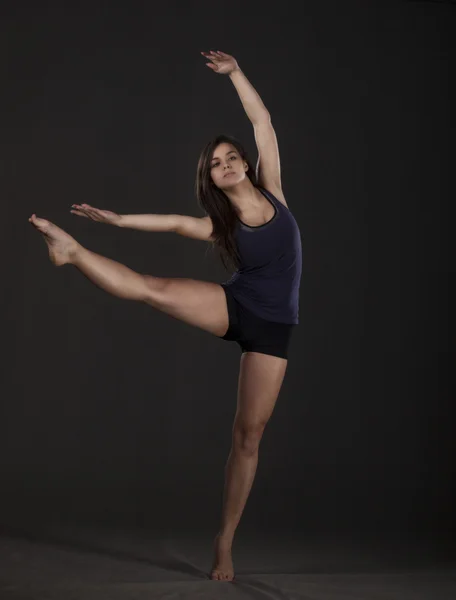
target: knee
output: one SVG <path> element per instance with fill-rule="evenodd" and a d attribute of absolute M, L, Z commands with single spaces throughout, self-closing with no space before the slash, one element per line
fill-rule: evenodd
<path fill-rule="evenodd" d="M 236 425 L 233 430 L 233 445 L 235 449 L 246 454 L 253 454 L 257 452 L 264 432 L 265 423 L 257 423 L 240 425 Z"/>

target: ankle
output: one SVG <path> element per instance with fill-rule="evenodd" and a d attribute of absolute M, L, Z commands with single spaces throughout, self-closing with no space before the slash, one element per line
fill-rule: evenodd
<path fill-rule="evenodd" d="M 227 531 L 221 530 L 217 533 L 216 538 L 217 542 L 224 546 L 229 547 L 233 546 L 232 545 L 233 540 L 234 536 L 234 532 L 230 531 Z"/>
<path fill-rule="evenodd" d="M 84 252 L 85 248 L 77 242 L 71 247 L 71 248 L 68 253 L 69 263 L 75 265 L 76 267 L 79 260 L 80 260 L 81 256 Z"/>

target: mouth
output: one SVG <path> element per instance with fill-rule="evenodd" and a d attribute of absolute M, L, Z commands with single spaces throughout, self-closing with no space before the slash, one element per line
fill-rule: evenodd
<path fill-rule="evenodd" d="M 229 172 L 225 174 L 224 177 L 224 178 L 228 176 L 236 174 L 233 172 Z"/>

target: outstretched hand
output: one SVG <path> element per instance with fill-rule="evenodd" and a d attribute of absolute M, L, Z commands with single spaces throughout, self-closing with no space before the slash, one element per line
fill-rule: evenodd
<path fill-rule="evenodd" d="M 212 62 L 205 64 L 211 69 L 218 74 L 229 74 L 235 70 L 239 70 L 239 66 L 235 58 L 232 56 L 223 52 L 217 51 L 211 51 L 210 53 L 202 52 L 200 53 Z"/>
<path fill-rule="evenodd" d="M 72 208 L 76 210 L 71 210 L 70 212 L 77 215 L 92 219 L 92 220 L 109 224 L 114 225 L 118 225 L 121 219 L 121 215 L 111 211 L 98 209 L 87 204 L 78 205 L 73 203 Z"/>

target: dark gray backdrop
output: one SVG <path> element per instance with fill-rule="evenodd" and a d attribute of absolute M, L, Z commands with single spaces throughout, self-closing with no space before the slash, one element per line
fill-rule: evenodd
<path fill-rule="evenodd" d="M 320 531 L 337 529 L 448 532 L 453 528 L 454 410 L 451 395 L 454 352 L 449 342 L 450 216 L 450 62 L 454 57 L 455 6 L 448 2 L 335 2 L 267 3 L 198 3 L 3 3 L 1 24 L 2 292 L 1 513 L 3 523 L 58 519 L 201 529 L 217 527 L 235 403 L 240 350 L 236 347 L 145 306 L 114 298 L 99 290 L 72 267 L 55 268 L 47 259 L 47 247 L 27 220 L 33 211 L 63 227 L 85 246 L 144 273 L 221 282 L 230 276 L 203 242 L 168 234 L 115 229 L 70 215 L 70 204 L 84 202 L 119 212 L 177 213 L 201 216 L 193 191 L 198 155 L 207 141 L 222 131 L 243 139 L 254 163 L 257 157 L 252 128 L 229 78 L 213 74 L 199 51 L 217 48 L 234 55 L 270 111 L 280 145 L 284 194 L 301 228 L 303 251 L 300 321 L 291 345 L 288 371 L 276 408 L 262 441 L 257 476 L 240 527 L 297 528 Z"/>

